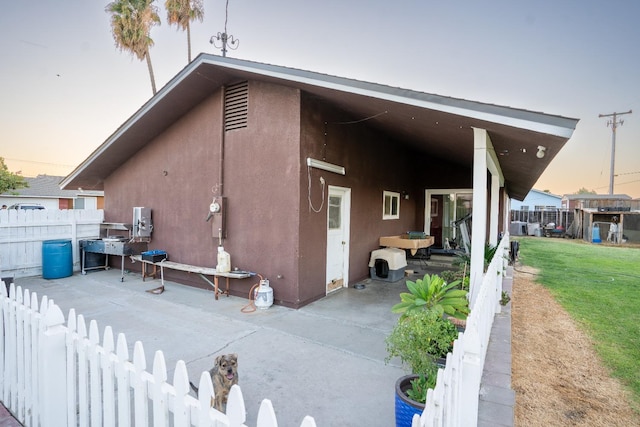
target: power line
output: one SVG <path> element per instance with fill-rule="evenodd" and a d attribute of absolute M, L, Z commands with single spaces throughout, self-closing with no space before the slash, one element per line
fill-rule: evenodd
<path fill-rule="evenodd" d="M 615 112 L 611 114 L 599 114 L 599 118 L 606 117 L 613 117 L 607 123 L 607 125 L 611 125 L 612 129 L 612 139 L 611 160 L 610 175 L 609 194 L 612 195 L 614 188 L 614 175 L 615 153 L 616 131 L 618 125 L 622 125 L 624 123 L 623 119 L 618 121 L 618 116 L 632 113 L 632 109 L 627 112 L 619 113 Z"/>

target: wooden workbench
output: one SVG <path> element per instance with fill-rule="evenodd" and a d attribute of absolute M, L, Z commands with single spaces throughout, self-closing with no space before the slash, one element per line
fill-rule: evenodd
<path fill-rule="evenodd" d="M 143 282 L 145 277 L 153 275 L 154 279 L 157 272 L 157 267 L 160 267 L 160 271 L 162 287 L 164 287 L 164 277 L 163 272 L 165 268 L 197 274 L 204 280 L 214 288 L 215 297 L 216 301 L 221 293 L 229 296 L 229 278 L 242 279 L 251 277 L 253 273 L 243 271 L 219 272 L 215 268 L 209 267 L 203 267 L 173 262 L 165 260 L 157 262 L 142 259 L 142 255 L 134 255 L 130 257 L 133 262 L 141 262 L 142 268 Z M 219 277 L 226 277 L 226 289 L 220 292 L 219 285 Z M 154 269 L 152 273 L 148 274 L 146 270 L 147 264 L 153 265 Z M 213 276 L 213 284 L 209 279 L 205 276 Z"/>

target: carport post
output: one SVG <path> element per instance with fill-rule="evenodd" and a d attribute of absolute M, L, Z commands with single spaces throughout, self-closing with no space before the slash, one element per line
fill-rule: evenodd
<path fill-rule="evenodd" d="M 484 264 L 484 249 L 486 232 L 487 218 L 487 150 L 491 145 L 488 133 L 485 129 L 473 128 L 474 134 L 473 186 L 473 195 L 472 199 L 473 213 L 471 247 L 470 284 L 469 301 L 471 310 L 473 308 L 483 280 Z"/>

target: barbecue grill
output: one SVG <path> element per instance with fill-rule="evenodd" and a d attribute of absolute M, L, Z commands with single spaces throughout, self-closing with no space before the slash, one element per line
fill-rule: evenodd
<path fill-rule="evenodd" d="M 116 223 L 105 223 L 101 224 L 100 238 L 83 240 L 79 241 L 82 254 L 81 259 L 82 275 L 86 274 L 86 271 L 99 268 L 109 269 L 109 259 L 108 255 L 121 256 L 121 282 L 124 282 L 124 256 L 138 255 L 148 250 L 148 245 L 152 228 L 150 209 L 142 208 L 134 208 L 134 224 Z M 85 263 L 87 253 L 105 254 L 105 265 L 90 267 L 86 267 Z M 127 233 L 127 237 L 121 234 Z M 114 235 L 111 233 L 119 233 Z"/>

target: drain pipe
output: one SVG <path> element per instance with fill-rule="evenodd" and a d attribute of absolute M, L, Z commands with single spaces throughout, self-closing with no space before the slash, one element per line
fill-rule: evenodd
<path fill-rule="evenodd" d="M 221 119 L 220 121 L 221 127 L 219 161 L 219 176 L 218 180 L 220 203 L 222 204 L 224 193 L 224 170 L 225 148 L 225 108 L 226 86 L 222 84 L 221 89 L 221 108 L 220 115 Z M 218 246 L 223 246 L 223 236 L 226 237 L 226 230 L 223 230 L 225 220 L 221 218 L 218 236 L 219 240 Z M 227 213 L 223 212 L 223 216 Z"/>

